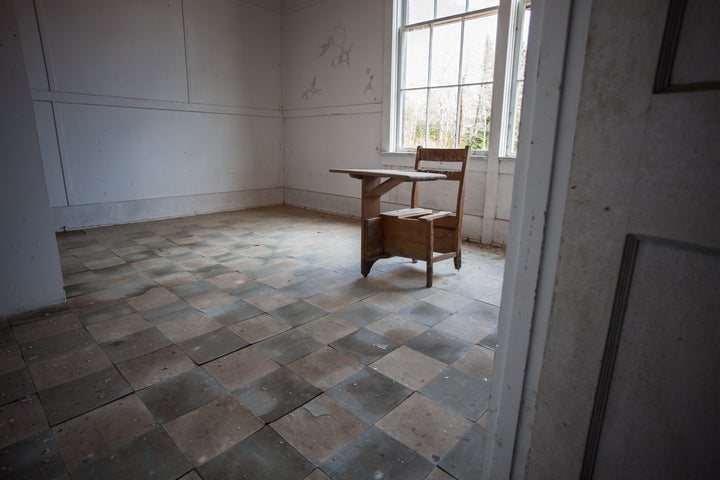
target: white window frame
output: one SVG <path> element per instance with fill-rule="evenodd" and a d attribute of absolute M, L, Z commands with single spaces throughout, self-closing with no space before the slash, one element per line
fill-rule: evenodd
<path fill-rule="evenodd" d="M 518 62 L 520 51 L 518 39 L 522 26 L 523 12 L 530 0 L 500 0 L 498 11 L 498 22 L 493 83 L 493 96 L 491 112 L 490 147 L 488 151 L 474 151 L 472 156 L 514 158 L 516 152 L 512 152 L 512 133 L 515 104 L 515 86 L 517 82 Z M 401 76 L 400 67 L 401 31 L 405 0 L 386 0 L 386 29 L 385 44 L 391 48 L 385 48 L 384 76 L 382 152 L 392 154 L 412 154 L 408 149 L 402 149 L 398 147 L 399 118 L 399 96 Z"/>

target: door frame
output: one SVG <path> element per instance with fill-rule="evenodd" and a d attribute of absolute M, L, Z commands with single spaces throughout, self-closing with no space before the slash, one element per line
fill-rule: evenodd
<path fill-rule="evenodd" d="M 483 457 L 483 478 L 523 478 L 525 471 L 533 430 L 536 398 L 551 308 L 572 157 L 576 121 L 582 84 L 585 53 L 591 12 L 591 1 L 575 0 L 541 1 L 533 2 L 527 56 L 523 104 L 517 156 L 502 295 L 498 326 L 498 347 L 495 354 L 490 404 Z"/>

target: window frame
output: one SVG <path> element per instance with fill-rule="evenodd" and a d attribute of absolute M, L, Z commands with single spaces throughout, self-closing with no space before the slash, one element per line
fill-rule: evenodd
<path fill-rule="evenodd" d="M 390 47 L 385 50 L 385 94 L 383 98 L 383 118 L 382 151 L 389 154 L 409 154 L 414 152 L 414 148 L 399 146 L 400 134 L 402 123 L 400 116 L 400 97 L 402 77 L 403 34 L 405 29 L 414 29 L 423 25 L 447 23 L 461 18 L 470 19 L 485 16 L 497 11 L 498 19 L 497 36 L 495 46 L 494 74 L 492 82 L 482 82 L 493 85 L 492 103 L 490 122 L 490 141 L 488 150 L 472 150 L 471 155 L 478 157 L 488 157 L 493 149 L 498 156 L 514 158 L 516 154 L 512 149 L 513 135 L 509 134 L 514 128 L 515 103 L 521 39 L 523 13 L 531 4 L 530 0 L 499 0 L 499 5 L 406 25 L 403 23 L 407 0 L 386 0 L 386 44 Z M 464 38 L 461 33 L 460 46 L 462 50 Z M 456 112 L 456 136 L 457 132 L 457 110 Z M 498 77 L 498 72 L 502 72 L 502 76 Z M 427 89 L 434 88 L 428 84 Z"/>

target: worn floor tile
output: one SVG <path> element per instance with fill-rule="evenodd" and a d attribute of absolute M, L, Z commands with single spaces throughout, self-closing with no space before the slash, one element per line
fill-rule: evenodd
<path fill-rule="evenodd" d="M 217 290 L 208 292 L 195 296 L 191 296 L 185 299 L 190 304 L 200 310 L 206 312 L 212 309 L 236 302 L 238 298 L 220 289 L 215 289 Z"/>
<path fill-rule="evenodd" d="M 157 287 L 155 288 L 151 288 L 141 295 L 126 299 L 126 302 L 136 310 L 141 311 L 149 310 L 161 307 L 171 303 L 177 302 L 179 298 L 165 287 Z"/>
<path fill-rule="evenodd" d="M 290 329 L 292 327 L 284 321 L 277 318 L 269 314 L 262 314 L 235 324 L 227 328 L 235 333 L 249 343 L 256 343 Z"/>
<path fill-rule="evenodd" d="M 102 349 L 113 362 L 117 364 L 138 357 L 165 347 L 173 343 L 162 332 L 155 327 L 131 334 L 123 338 L 101 344 Z"/>
<path fill-rule="evenodd" d="M 369 425 L 325 395 L 321 395 L 310 402 L 277 420 L 272 426 L 281 435 L 294 447 L 309 459 L 316 464 L 320 464 L 324 462 L 358 435 L 367 429 Z"/>
<path fill-rule="evenodd" d="M 54 425 L 81 414 L 111 402 L 132 392 L 131 388 L 113 366 L 65 383 L 60 384 L 39 392 L 40 400 L 41 398 L 49 424 Z"/>
<path fill-rule="evenodd" d="M 232 325 L 244 320 L 251 318 L 263 313 L 263 311 L 248 303 L 242 300 L 236 300 L 236 301 L 217 307 L 211 309 L 206 311 L 205 314 L 217 322 L 226 325 Z"/>
<path fill-rule="evenodd" d="M 71 470 L 102 456 L 108 451 L 116 448 L 128 442 L 139 435 L 154 429 L 153 419 L 150 413 L 136 395 L 130 395 L 76 418 L 55 426 L 53 431 L 66 465 Z"/>
<path fill-rule="evenodd" d="M 358 330 L 359 326 L 334 314 L 330 314 L 312 321 L 301 326 L 300 329 L 308 332 L 317 340 L 325 344 L 329 344 Z"/>
<path fill-rule="evenodd" d="M 134 313 L 135 311 L 125 300 L 121 300 L 114 303 L 96 306 L 91 306 L 87 308 L 78 310 L 75 311 L 77 316 L 86 326 L 105 321 L 111 319 Z"/>
<path fill-rule="evenodd" d="M 30 371 L 26 368 L 22 368 L 0 375 L 0 406 L 20 398 L 27 396 L 36 391 Z"/>
<path fill-rule="evenodd" d="M 304 480 L 330 480 L 330 479 L 321 469 L 317 468 L 318 469 L 313 470 L 309 475 L 304 478 Z"/>
<path fill-rule="evenodd" d="M 410 319 L 431 327 L 436 325 L 453 314 L 449 311 L 424 301 L 420 300 L 397 311 L 398 314 Z"/>
<path fill-rule="evenodd" d="M 472 348 L 472 344 L 451 335 L 438 331 L 434 329 L 430 329 L 412 340 L 406 343 L 406 346 L 418 351 L 447 364 L 449 364 L 455 361 Z"/>
<path fill-rule="evenodd" d="M 92 338 L 82 325 L 79 324 L 70 330 L 50 336 L 37 339 L 25 344 L 21 344 L 21 351 L 26 361 L 30 364 L 46 361 L 55 357 L 66 354 L 77 349 L 90 346 L 94 343 Z"/>
<path fill-rule="evenodd" d="M 336 315 L 348 320 L 361 327 L 367 326 L 386 317 L 390 314 L 390 311 L 368 302 L 358 302 L 348 305 L 348 306 L 337 311 Z"/>
<path fill-rule="evenodd" d="M 388 311 L 393 312 L 397 311 L 410 306 L 416 302 L 413 298 L 403 294 L 403 293 L 386 290 L 378 293 L 368 298 L 366 301 L 372 304 L 380 307 Z"/>
<path fill-rule="evenodd" d="M 427 330 L 429 327 L 421 323 L 399 315 L 393 314 L 383 319 L 378 321 L 367 327 L 367 329 L 391 339 L 399 344 L 403 344 Z"/>
<path fill-rule="evenodd" d="M 429 398 L 474 422 L 478 420 L 482 414 L 486 412 L 488 407 L 490 394 L 490 383 L 450 366 L 444 370 L 432 380 L 417 390 Z"/>
<path fill-rule="evenodd" d="M 190 315 L 199 313 L 198 310 L 188 304 L 182 300 L 160 307 L 142 312 L 141 315 L 151 323 L 156 326 L 171 321 L 178 320 Z"/>
<path fill-rule="evenodd" d="M 455 478 L 444 471 L 437 467 L 428 475 L 425 480 L 456 480 Z M 481 478 L 479 477 L 472 477 L 475 478 Z"/>
<path fill-rule="evenodd" d="M 81 328 L 81 322 L 73 312 L 60 315 L 52 316 L 48 318 L 13 327 L 13 333 L 18 343 L 23 344 L 28 344 L 38 340 Z"/>
<path fill-rule="evenodd" d="M 458 480 L 472 480 L 480 478 L 485 441 L 485 429 L 479 425 L 473 425 L 463 437 L 442 459 L 438 465 Z"/>
<path fill-rule="evenodd" d="M 277 363 L 254 347 L 248 347 L 203 365 L 203 368 L 208 372 L 229 391 L 234 391 L 272 372 L 281 367 Z"/>
<path fill-rule="evenodd" d="M 412 390 L 393 380 L 369 368 L 365 368 L 325 392 L 341 405 L 354 413 L 367 423 L 374 423 L 400 404 L 411 394 Z"/>
<path fill-rule="evenodd" d="M 355 298 L 349 295 L 332 291 L 319 294 L 305 299 L 306 302 L 324 310 L 331 313 L 344 308 L 357 301 Z"/>
<path fill-rule="evenodd" d="M 11 334 L 7 336 L 11 339 L 11 343 L 3 345 L 0 349 L 0 375 L 20 369 L 25 367 L 25 363 L 22 356 L 20 349 L 12 340 Z"/>
<path fill-rule="evenodd" d="M 470 350 L 452 364 L 456 368 L 486 381 L 491 380 L 492 376 L 494 356 L 494 351 L 484 347 L 477 346 L 473 346 Z"/>
<path fill-rule="evenodd" d="M 65 354 L 30 364 L 30 371 L 37 390 L 43 390 L 111 367 L 112 363 L 97 344 L 91 346 L 77 349 Z"/>
<path fill-rule="evenodd" d="M 222 480 L 232 478 L 264 479 L 283 480 L 301 480 L 314 469 L 314 465 L 306 459 L 284 440 L 270 427 L 266 427 L 198 468 L 204 480 Z"/>
<path fill-rule="evenodd" d="M 0 458 L 2 462 L 0 473 L 6 478 L 29 480 L 40 480 L 55 479 L 66 473 L 65 467 L 54 437 L 50 429 L 45 429 L 37 434 L 0 449 Z"/>
<path fill-rule="evenodd" d="M 372 427 L 322 465 L 321 469 L 334 480 L 354 480 L 362 478 L 407 480 L 424 479 L 433 468 L 433 464 L 417 453 L 377 428 Z"/>
<path fill-rule="evenodd" d="M 264 423 L 243 406 L 233 395 L 228 393 L 166 424 L 165 428 L 175 442 L 196 467 L 203 464 L 249 436 L 263 427 Z"/>
<path fill-rule="evenodd" d="M 247 282 L 251 279 L 247 276 L 235 271 L 223 274 L 208 279 L 209 282 L 218 287 L 230 293 L 233 288 L 241 285 L 246 282 Z M 221 259 L 215 259 L 221 261 Z"/>
<path fill-rule="evenodd" d="M 322 390 L 327 389 L 362 369 L 364 365 L 352 357 L 347 356 L 330 347 L 324 347 L 316 351 L 289 364 L 288 368 L 301 377 L 316 387 Z"/>
<path fill-rule="evenodd" d="M 472 423 L 448 409 L 441 406 L 420 394 L 414 393 L 413 395 L 377 423 L 378 427 L 393 437 L 419 453 L 432 462 L 437 463 L 457 442 L 461 440 L 470 427 Z"/>
<path fill-rule="evenodd" d="M 178 346 L 198 364 L 202 364 L 220 357 L 240 349 L 248 345 L 247 342 L 227 328 L 222 328 L 178 343 Z"/>
<path fill-rule="evenodd" d="M 193 369 L 197 365 L 176 345 L 170 345 L 170 346 L 124 362 L 117 365 L 118 370 L 129 383 L 136 392 L 148 386 L 168 380 L 170 378 Z"/>
<path fill-rule="evenodd" d="M 294 327 L 307 323 L 326 314 L 327 312 L 301 300 L 269 312 L 273 316 L 282 320 Z"/>
<path fill-rule="evenodd" d="M 451 292 L 443 290 L 438 290 L 433 293 L 423 298 L 423 301 L 429 303 L 449 312 L 455 312 L 472 302 L 473 300 L 467 297 Z"/>
<path fill-rule="evenodd" d="M 280 368 L 239 389 L 234 393 L 241 403 L 266 423 L 270 423 L 322 393 L 322 392 L 286 368 Z"/>
<path fill-rule="evenodd" d="M 496 350 L 498 345 L 497 340 L 497 328 L 496 328 L 478 343 L 478 345 L 481 345 L 493 350 Z"/>
<path fill-rule="evenodd" d="M 290 304 L 296 302 L 296 298 L 293 297 L 278 291 L 274 290 L 247 297 L 244 297 L 245 301 L 266 312 L 269 312 Z"/>
<path fill-rule="evenodd" d="M 310 278 L 297 283 L 292 284 L 281 289 L 281 291 L 286 294 L 299 299 L 305 299 L 316 296 L 324 292 L 328 289 L 328 285 L 313 278 Z"/>
<path fill-rule="evenodd" d="M 224 394 L 226 390 L 201 368 L 197 368 L 183 373 L 161 383 L 156 384 L 136 393 L 153 415 L 157 423 L 166 423 Z"/>
<path fill-rule="evenodd" d="M 175 320 L 170 320 L 157 325 L 158 329 L 173 342 L 178 343 L 191 338 L 199 336 L 217 329 L 222 328 L 223 325 L 213 320 L 200 312 L 189 312 L 185 315 Z"/>
<path fill-rule="evenodd" d="M 301 281 L 302 279 L 285 270 L 279 273 L 275 273 L 269 276 L 263 277 L 258 279 L 259 281 L 276 289 L 279 289 Z"/>
<path fill-rule="evenodd" d="M 405 346 L 402 346 L 372 364 L 371 367 L 386 376 L 412 389 L 417 390 L 431 380 L 445 368 L 446 364 Z"/>
<path fill-rule="evenodd" d="M 317 341 L 309 334 L 299 329 L 293 329 L 282 333 L 256 344 L 256 348 L 282 365 L 286 365 L 315 351 L 324 346 Z"/>
<path fill-rule="evenodd" d="M 476 300 L 472 300 L 457 311 L 458 314 L 464 315 L 491 323 L 497 323 L 499 315 L 499 307 L 495 305 Z"/>
<path fill-rule="evenodd" d="M 337 350 L 346 354 L 353 356 L 363 363 L 367 365 L 377 360 L 390 352 L 400 345 L 388 338 L 363 328 L 334 342 L 329 345 Z"/>
<path fill-rule="evenodd" d="M 103 456 L 92 462 L 84 463 L 72 472 L 72 480 L 93 480 L 102 478 L 104 480 L 121 480 L 133 478 L 151 478 L 159 480 L 175 480 L 191 470 L 192 466 L 186 459 L 164 430 L 159 426 L 151 431 L 141 435 L 114 450 L 109 451 Z"/>
<path fill-rule="evenodd" d="M 33 395 L 0 407 L 0 449 L 39 433 L 49 427 L 41 403 L 36 395 Z"/>
<path fill-rule="evenodd" d="M 496 328 L 496 324 L 488 321 L 459 314 L 454 314 L 435 326 L 436 329 L 462 339 L 471 343 L 476 343 L 488 336 Z"/>
<path fill-rule="evenodd" d="M 86 327 L 96 342 L 101 343 L 107 342 L 119 339 L 131 334 L 150 328 L 152 325 L 139 314 L 135 313 L 93 324 Z"/>
<path fill-rule="evenodd" d="M 218 291 L 218 288 L 210 282 L 203 279 L 190 283 L 185 283 L 167 288 L 174 293 L 174 294 L 187 301 L 187 299 L 195 296 L 199 296 L 206 293 Z"/>

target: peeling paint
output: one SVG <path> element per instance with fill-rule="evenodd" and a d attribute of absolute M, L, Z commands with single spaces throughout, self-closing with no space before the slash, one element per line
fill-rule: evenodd
<path fill-rule="evenodd" d="M 350 53 L 352 49 L 352 42 L 348 48 L 346 45 L 348 39 L 346 30 L 343 25 L 337 25 L 333 30 L 327 41 L 323 43 L 319 46 L 320 52 L 318 56 L 321 57 L 331 50 L 338 52 L 333 58 L 330 65 L 334 68 L 344 63 L 349 67 L 350 65 Z"/>
<path fill-rule="evenodd" d="M 313 79 L 310 87 L 304 91 L 305 92 L 301 95 L 301 99 L 308 100 L 314 96 L 322 93 L 321 89 L 317 88 L 316 83 L 316 76 L 313 76 Z"/>
<path fill-rule="evenodd" d="M 373 83 L 375 75 L 372 69 L 371 68 L 367 68 L 366 70 L 366 74 L 368 78 L 368 82 L 365 87 L 363 94 L 371 93 L 374 97 L 374 100 L 377 100 L 376 92 L 375 92 Z"/>

